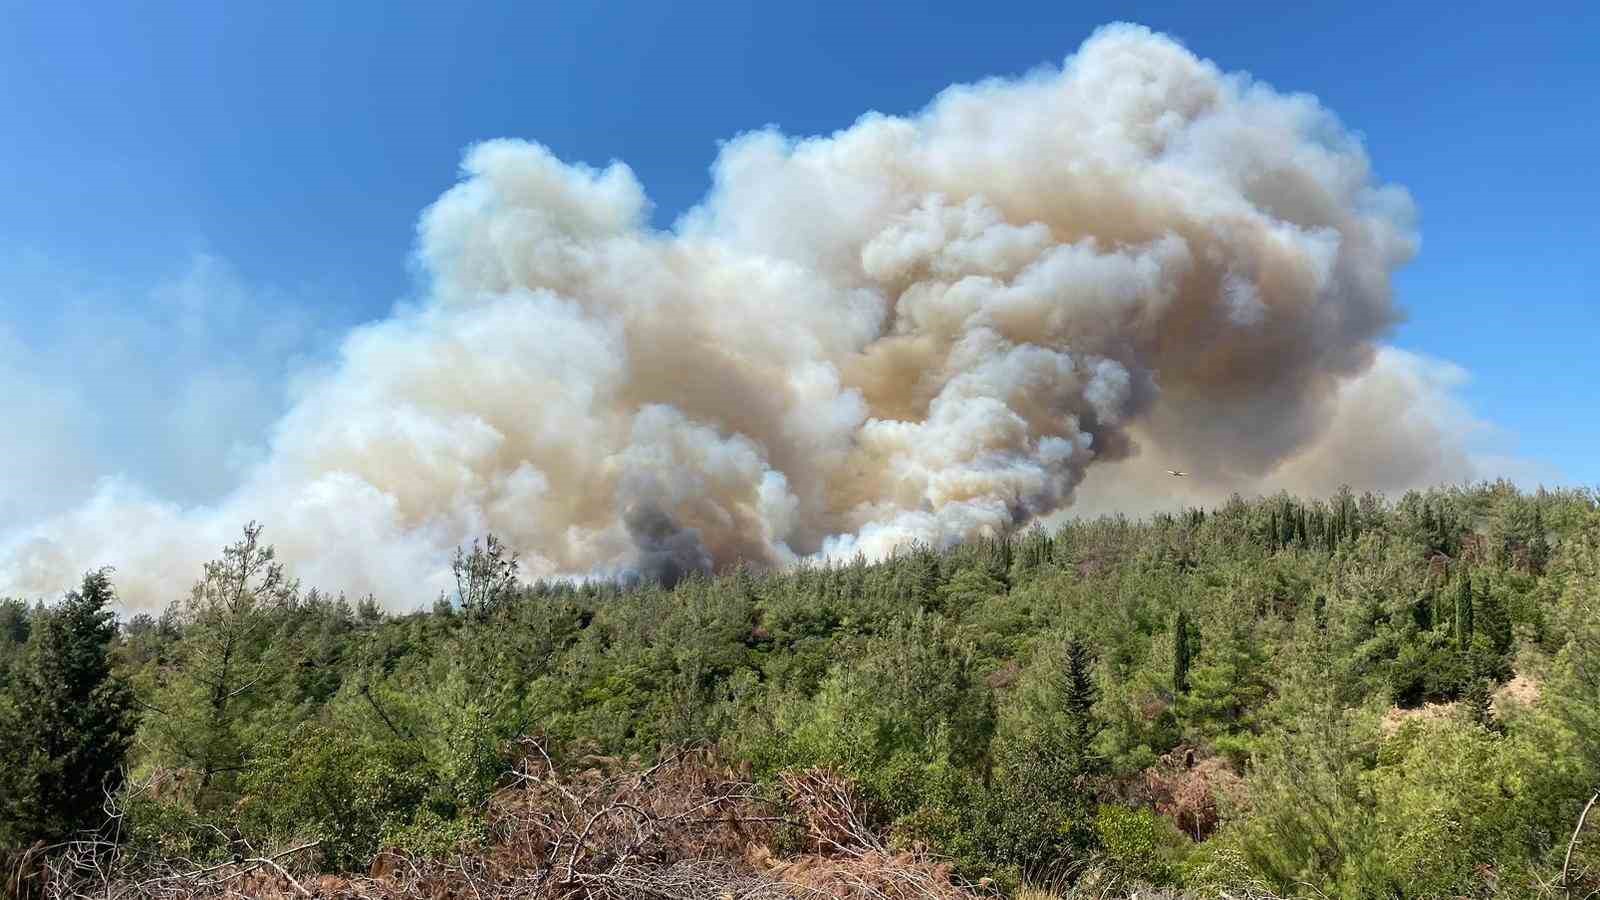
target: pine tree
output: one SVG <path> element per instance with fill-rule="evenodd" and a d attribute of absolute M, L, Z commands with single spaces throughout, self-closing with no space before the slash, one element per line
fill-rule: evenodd
<path fill-rule="evenodd" d="M 62 603 L 34 618 L 26 654 L 13 685 L 18 717 L 6 734 L 7 750 L 0 762 L 9 772 L 0 781 L 5 788 L 0 804 L 0 844 L 22 843 L 41 838 L 51 842 L 103 824 L 102 806 L 108 791 L 115 791 L 121 781 L 123 761 L 136 726 L 131 686 L 111 671 L 110 648 L 117 632 L 113 613 L 106 609 L 116 600 L 108 569 L 85 574 L 80 590 L 67 594 Z"/>
<path fill-rule="evenodd" d="M 998 569 L 1002 580 L 1008 579 L 1014 559 L 1014 547 L 1010 533 L 1008 533 L 1000 535 L 996 538 L 993 550 L 993 562 Z"/>
<path fill-rule="evenodd" d="M 197 771 L 202 790 L 211 789 L 220 780 L 224 788 L 243 767 L 249 755 L 244 723 L 264 702 L 271 672 L 264 655 L 269 612 L 289 605 L 298 594 L 297 584 L 287 579 L 272 547 L 259 543 L 261 527 L 252 522 L 244 528 L 243 539 L 224 549 L 223 558 L 206 564 L 203 576 L 179 612 L 185 624 L 181 663 L 158 697 L 155 706 L 163 715 L 152 723 L 154 737 L 171 763 Z"/>
<path fill-rule="evenodd" d="M 474 540 L 469 554 L 458 547 L 452 561 L 452 570 L 457 586 L 457 602 L 463 614 L 470 620 L 481 621 L 489 619 L 511 603 L 515 596 L 518 582 L 519 561 L 516 554 L 510 551 L 491 533 L 482 547 Z"/>
<path fill-rule="evenodd" d="M 356 610 L 356 614 L 359 624 L 365 627 L 369 627 L 379 624 L 383 619 L 383 613 L 374 596 L 370 594 L 359 601 Z"/>
<path fill-rule="evenodd" d="M 1431 630 L 1434 624 L 1434 612 L 1435 598 L 1433 588 L 1430 586 L 1424 590 L 1412 606 L 1412 612 L 1413 622 L 1418 630 L 1424 632 Z"/>

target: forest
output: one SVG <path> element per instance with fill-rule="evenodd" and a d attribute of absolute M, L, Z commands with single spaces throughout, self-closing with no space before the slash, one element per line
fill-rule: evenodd
<path fill-rule="evenodd" d="M 1386 496 L 1264 497 L 1151 517 L 1079 519 L 941 549 L 908 546 L 888 560 L 690 575 L 674 583 L 522 581 L 514 554 L 493 537 L 457 552 L 453 596 L 344 598 L 300 583 L 273 555 L 270 526 L 250 525 L 160 615 L 120 613 L 116 570 L 92 571 L 65 597 L 0 601 L 0 839 L 9 894 L 34 897 L 1032 897 L 1591 897 L 1600 895 L 1600 495 L 1587 490 L 1523 492 L 1503 481 Z"/>

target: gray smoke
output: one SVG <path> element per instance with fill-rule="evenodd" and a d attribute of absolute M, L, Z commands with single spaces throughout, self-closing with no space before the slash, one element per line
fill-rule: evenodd
<path fill-rule="evenodd" d="M 664 587 L 671 587 L 687 575 L 709 571 L 713 563 L 712 557 L 701 542 L 695 530 L 682 528 L 660 509 L 648 504 L 642 504 L 624 513 L 624 522 L 636 552 L 632 570 L 621 574 L 624 579 L 634 576 L 646 581 L 658 583 Z"/>
<path fill-rule="evenodd" d="M 1375 182 L 1360 142 L 1310 96 L 1285 94 L 1218 68 L 1142 27 L 1102 28 L 1058 69 L 950 88 L 909 118 L 870 113 L 833 136 L 795 139 L 769 129 L 735 137 L 715 159 L 712 192 L 668 233 L 649 229 L 646 194 L 627 166 L 565 165 L 539 144 L 495 139 L 468 151 L 460 181 L 422 215 L 417 254 L 432 279 L 428 303 L 350 334 L 336 366 L 307 386 L 274 431 L 269 455 L 222 504 L 186 509 L 122 488 L 15 536 L 0 557 L 0 591 L 52 591 L 94 564 L 118 564 L 126 598 L 153 603 L 172 597 L 245 520 L 256 519 L 308 583 L 378 593 L 404 606 L 445 582 L 449 549 L 490 530 L 520 552 L 529 575 L 635 572 L 665 581 L 739 560 L 769 565 L 862 552 L 877 557 L 910 540 L 942 544 L 1062 513 L 1091 471 L 1118 472 L 1129 506 L 1178 498 L 1157 473 L 1170 464 L 1197 472 L 1186 492 L 1380 479 L 1386 487 L 1472 474 L 1438 407 L 1446 392 L 1426 362 L 1378 343 L 1397 318 L 1390 275 L 1416 252 L 1412 204 L 1403 190 Z M 1115 498 L 1117 485 L 1095 480 L 1099 498 Z"/>

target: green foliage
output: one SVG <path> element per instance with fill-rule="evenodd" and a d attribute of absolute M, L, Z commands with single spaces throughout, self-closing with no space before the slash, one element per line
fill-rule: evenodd
<path fill-rule="evenodd" d="M 8 690 L 11 681 L 12 673 L 23 657 L 31 630 L 32 622 L 28 606 L 19 600 L 0 597 L 0 691 Z"/>
<path fill-rule="evenodd" d="M 268 725 L 270 691 L 281 672 L 270 666 L 266 638 L 271 614 L 290 605 L 298 587 L 287 579 L 271 548 L 258 542 L 261 528 L 253 523 L 245 527 L 242 539 L 224 550 L 222 559 L 205 564 L 204 574 L 178 613 L 184 631 L 176 664 L 157 690 L 148 735 L 156 750 L 156 763 L 192 770 L 199 776 L 197 802 L 204 806 L 230 803 L 237 795 L 234 782 L 246 767 L 260 727 Z"/>
<path fill-rule="evenodd" d="M 8 676 L 8 700 L 0 709 L 0 730 L 7 736 L 0 752 L 0 846 L 24 845 L 38 839 L 53 842 L 102 824 L 104 800 L 120 786 L 124 759 L 134 732 L 133 692 L 124 678 L 111 670 L 110 647 L 116 632 L 111 606 L 116 599 L 107 569 L 85 574 L 80 590 L 68 594 L 59 604 L 34 614 L 28 623 L 26 653 Z M 23 630 L 12 623 L 12 637 Z"/>
<path fill-rule="evenodd" d="M 669 589 L 649 584 L 519 582 L 515 557 L 494 538 L 457 554 L 455 596 L 380 598 L 391 608 L 424 605 L 409 615 L 297 588 L 252 527 L 207 568 L 187 602 L 95 632 L 113 684 L 132 686 L 147 709 L 126 760 L 136 779 L 121 791 L 123 838 L 153 851 L 215 861 L 240 837 L 260 846 L 317 838 L 322 869 L 360 869 L 382 845 L 444 855 L 488 840 L 485 811 L 519 735 L 543 736 L 558 766 L 582 765 L 592 753 L 649 760 L 670 743 L 713 742 L 762 777 L 826 765 L 858 782 L 874 821 L 899 845 L 923 842 L 969 876 L 1062 885 L 1089 871 L 1216 896 L 1265 892 L 1343 897 L 1487 894 L 1486 865 L 1505 894 L 1554 878 L 1572 823 L 1600 776 L 1600 499 L 1581 490 L 1529 496 L 1497 484 L 1408 494 L 1395 502 L 1346 490 L 1323 502 L 1280 496 L 1137 520 L 1110 516 L 947 548 L 909 547 L 887 559 L 686 577 Z M 36 673 L 55 611 L 0 601 L 0 727 L 10 736 L 57 685 Z M 0 741 L 7 841 L 41 833 L 16 798 L 43 796 L 50 769 L 17 741 Z M 1514 674 L 1543 695 L 1516 713 L 1495 697 Z M 105 773 L 132 719 L 90 743 Z M 1169 823 L 1175 818 L 1204 838 L 1191 846 Z"/>
<path fill-rule="evenodd" d="M 980 605 L 990 598 L 1006 593 L 1005 583 L 991 571 L 990 567 L 985 565 L 975 565 L 959 569 L 938 591 L 943 608 L 958 610 Z"/>
<path fill-rule="evenodd" d="M 1161 885 L 1173 883 L 1190 849 L 1189 841 L 1172 822 L 1147 809 L 1133 809 L 1118 805 L 1106 804 L 1100 806 L 1095 821 L 1095 830 L 1103 855 L 1124 878 Z"/>
<path fill-rule="evenodd" d="M 387 835 L 410 827 L 428 795 L 427 770 L 416 750 L 401 742 L 364 740 L 350 732 L 318 722 L 306 722 L 279 735 L 257 751 L 241 782 L 246 798 L 241 810 L 241 826 L 268 841 L 317 840 L 322 867 L 332 872 L 363 868 Z"/>
<path fill-rule="evenodd" d="M 774 719 L 749 725 L 754 737 L 747 751 L 765 770 L 822 765 L 836 768 L 862 781 L 893 816 L 912 814 L 922 803 L 926 786 L 919 773 L 947 759 L 962 767 L 970 767 L 985 753 L 994 724 L 993 706 L 977 674 L 970 645 L 960 639 L 943 616 L 918 612 L 891 624 L 886 631 L 865 641 L 858 655 L 833 669 L 810 700 L 792 699 L 781 704 Z"/>
<path fill-rule="evenodd" d="M 1470 576 L 1463 576 L 1459 583 L 1455 604 L 1455 613 L 1454 617 L 1456 638 L 1459 649 L 1465 651 L 1471 649 L 1474 632 L 1474 611 L 1472 581 Z"/>
<path fill-rule="evenodd" d="M 1177 876 L 1189 894 L 1209 900 L 1231 900 L 1235 897 L 1272 896 L 1272 888 L 1252 865 L 1244 853 L 1230 841 L 1214 839 L 1196 847 L 1178 867 Z"/>
<path fill-rule="evenodd" d="M 1248 630 L 1232 629 L 1225 639 L 1211 642 L 1190 674 L 1190 691 L 1178 698 L 1177 709 L 1188 733 L 1198 740 L 1211 743 L 1241 759 L 1248 751 L 1248 740 L 1258 708 L 1267 695 L 1265 664 L 1261 644 Z"/>
<path fill-rule="evenodd" d="M 1443 634 L 1429 631 L 1418 634 L 1399 648 L 1389 671 L 1389 695 L 1393 705 L 1406 709 L 1418 707 L 1425 702 L 1445 702 L 1460 696 L 1467 686 L 1475 682 L 1471 658 L 1455 649 L 1454 639 L 1447 639 Z"/>
<path fill-rule="evenodd" d="M 1600 774 L 1600 510 L 1595 510 L 1582 522 L 1580 528 L 1563 543 L 1553 566 L 1556 594 L 1556 612 L 1565 641 L 1556 660 L 1552 681 L 1552 705 L 1566 726 L 1579 737 L 1579 744 L 1591 769 Z"/>
<path fill-rule="evenodd" d="M 194 802 L 194 783 L 186 779 L 171 778 L 164 776 L 127 784 L 117 802 L 123 814 L 120 830 L 121 839 L 134 850 L 159 857 L 188 859 L 200 862 L 213 862 L 228 855 L 230 839 L 227 829 L 234 824 L 215 810 L 199 810 Z"/>
<path fill-rule="evenodd" d="M 1086 773 L 1093 767 L 1094 742 L 1104 726 L 1095 715 L 1095 707 L 1099 698 L 1099 691 L 1094 678 L 1094 658 L 1087 644 L 1076 634 L 1068 638 L 1064 651 L 1064 663 L 1057 688 L 1065 730 L 1064 737 L 1071 753 L 1082 760 L 1081 766 Z"/>
<path fill-rule="evenodd" d="M 488 825 L 480 816 L 446 817 L 424 806 L 410 824 L 386 831 L 384 844 L 407 852 L 429 857 L 445 857 L 455 853 L 470 852 L 486 845 L 489 837 Z"/>
<path fill-rule="evenodd" d="M 1365 714 L 1342 706 L 1326 653 L 1313 650 L 1287 673 L 1282 693 L 1266 713 L 1279 725 L 1257 741 L 1247 781 L 1251 813 L 1236 823 L 1227 839 L 1242 852 L 1251 869 L 1285 894 L 1307 884 L 1329 893 L 1359 889 L 1370 882 L 1367 871 L 1374 850 L 1371 790 L 1363 778 L 1378 744 L 1375 723 Z"/>
<path fill-rule="evenodd" d="M 1400 890 L 1411 896 L 1453 896 L 1478 893 L 1485 885 L 1481 864 L 1494 860 L 1501 889 L 1512 896 L 1532 891 L 1537 880 L 1530 862 L 1551 852 L 1570 820 L 1558 799 L 1573 787 L 1567 771 L 1548 757 L 1549 747 L 1541 747 L 1525 735 L 1507 739 L 1474 723 L 1443 719 L 1429 725 L 1412 723 L 1386 746 L 1378 764 L 1366 778 L 1375 801 L 1369 874 L 1363 886 L 1364 895 Z"/>
<path fill-rule="evenodd" d="M 1047 646 L 1050 652 L 1034 672 L 1032 691 L 1024 692 L 1009 715 L 1011 723 L 998 747 L 990 838 L 992 859 L 1035 879 L 1094 848 L 1097 839 L 1093 828 L 1095 799 L 1093 778 L 1103 770 L 1103 760 L 1096 743 L 1105 727 L 1096 710 L 1100 692 L 1094 676 L 1095 659 L 1085 640 L 1075 634 Z"/>

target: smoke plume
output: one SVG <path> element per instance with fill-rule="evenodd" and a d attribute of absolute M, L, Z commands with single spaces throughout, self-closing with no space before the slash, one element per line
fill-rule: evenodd
<path fill-rule="evenodd" d="M 1405 191 L 1375 182 L 1361 144 L 1310 96 L 1285 94 L 1199 59 L 1168 38 L 1122 24 L 1097 31 L 1060 69 L 950 88 L 909 118 L 870 113 L 833 136 L 795 139 L 770 129 L 737 136 L 718 154 L 710 194 L 666 233 L 648 227 L 649 200 L 628 167 L 567 165 L 533 142 L 489 140 L 466 153 L 461 179 L 421 216 L 417 252 L 431 282 L 428 302 L 348 335 L 336 365 L 309 383 L 273 430 L 269 453 L 221 504 L 183 508 L 114 484 L 81 509 L 33 526 L 0 551 L 0 592 L 54 591 L 94 564 L 117 564 L 125 598 L 149 604 L 167 601 L 251 518 L 308 582 L 414 606 L 443 584 L 449 549 L 490 530 L 521 552 L 526 575 L 638 575 L 666 579 L 743 560 L 766 566 L 859 552 L 876 557 L 909 540 L 943 544 L 1060 514 L 1091 470 L 1124 474 L 1099 493 L 1127 484 L 1145 502 L 1177 496 L 1162 470 L 1177 466 L 1196 474 L 1181 490 L 1359 483 L 1368 472 L 1389 487 L 1472 473 L 1437 417 L 1410 413 L 1438 399 L 1423 362 L 1378 343 L 1397 318 L 1390 275 L 1416 252 L 1412 205 Z"/>

